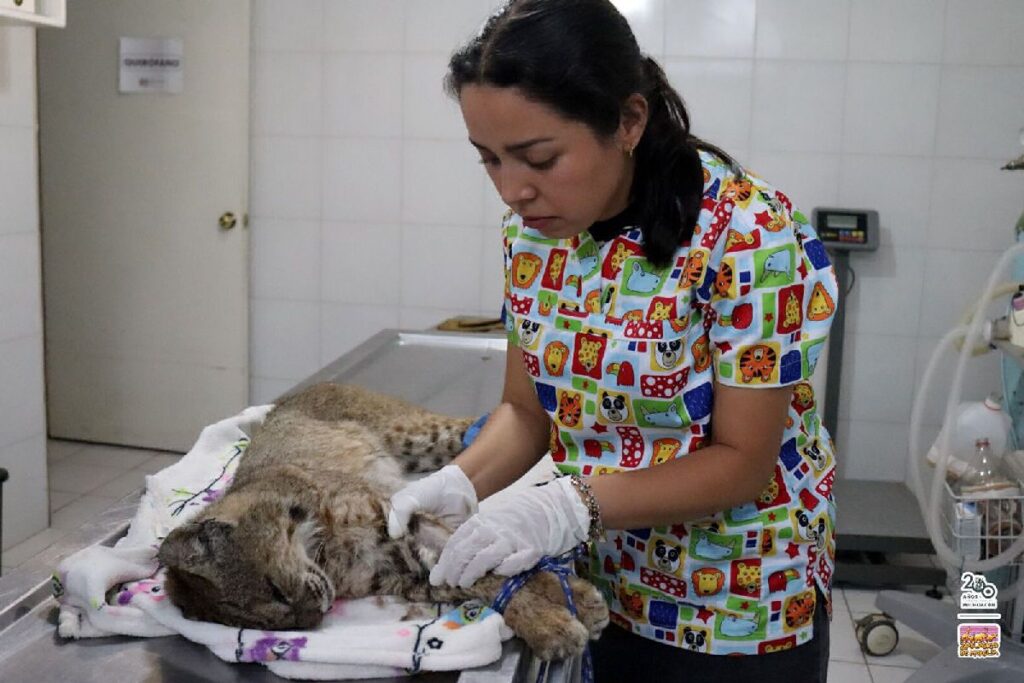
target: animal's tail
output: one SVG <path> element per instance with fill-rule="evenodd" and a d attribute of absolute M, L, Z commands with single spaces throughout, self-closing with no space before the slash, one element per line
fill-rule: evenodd
<path fill-rule="evenodd" d="M 428 472 L 436 470 L 447 464 L 459 453 L 463 450 L 463 437 L 476 420 L 475 418 L 454 418 L 420 410 L 418 413 L 397 421 L 388 428 L 382 431 L 381 436 L 389 452 L 396 455 L 407 473 Z"/>

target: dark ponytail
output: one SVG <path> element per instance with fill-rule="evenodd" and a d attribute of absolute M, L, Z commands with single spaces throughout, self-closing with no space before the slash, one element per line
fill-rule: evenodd
<path fill-rule="evenodd" d="M 669 266 L 678 246 L 689 241 L 699 213 L 703 186 L 703 172 L 697 150 L 707 150 L 733 167 L 736 163 L 723 151 L 690 135 L 686 107 L 656 61 L 642 55 L 627 21 L 608 0 L 512 0 L 488 20 L 479 34 L 452 56 L 445 82 L 448 93 L 457 98 L 463 86 L 470 83 L 519 88 L 528 98 L 549 105 L 563 116 L 585 123 L 603 140 L 618 130 L 627 97 L 638 92 L 648 101 L 649 115 L 646 129 L 635 151 L 636 167 L 631 197 L 644 237 L 646 258 L 657 267 Z"/>

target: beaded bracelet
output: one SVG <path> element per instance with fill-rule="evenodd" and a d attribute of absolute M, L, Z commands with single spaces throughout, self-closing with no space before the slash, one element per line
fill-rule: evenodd
<path fill-rule="evenodd" d="M 589 513 L 590 521 L 590 526 L 588 536 L 590 541 L 597 541 L 603 538 L 604 534 L 604 530 L 601 518 L 600 508 L 591 488 L 583 478 L 576 474 L 570 475 L 570 483 L 576 491 L 587 508 Z"/>

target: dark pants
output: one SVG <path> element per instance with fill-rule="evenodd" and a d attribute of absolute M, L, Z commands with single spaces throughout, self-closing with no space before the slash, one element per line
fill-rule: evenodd
<path fill-rule="evenodd" d="M 788 650 L 764 655 L 746 656 L 708 655 L 665 644 L 634 634 L 614 625 L 609 625 L 597 642 L 591 645 L 596 683 L 740 683 L 751 681 L 758 683 L 822 683 L 826 681 L 829 655 L 829 623 L 822 594 L 818 592 L 818 602 L 814 617 L 814 636 L 810 641 Z"/>

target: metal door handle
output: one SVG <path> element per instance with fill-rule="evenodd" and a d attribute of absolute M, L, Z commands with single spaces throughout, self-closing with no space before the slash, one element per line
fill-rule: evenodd
<path fill-rule="evenodd" d="M 222 229 L 227 230 L 234 228 L 237 223 L 237 218 L 233 212 L 224 212 L 219 219 L 219 225 Z"/>

